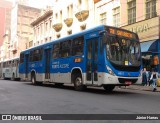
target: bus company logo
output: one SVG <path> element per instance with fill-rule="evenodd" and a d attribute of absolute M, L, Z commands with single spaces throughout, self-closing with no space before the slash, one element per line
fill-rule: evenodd
<path fill-rule="evenodd" d="M 2 115 L 2 120 L 12 120 L 11 117 L 12 119 L 11 115 Z"/>
<path fill-rule="evenodd" d="M 36 115 L 2 115 L 2 120 L 9 120 L 7 121 L 12 120 L 20 120 L 18 121 L 27 120 L 42 120 L 42 116 Z"/>
<path fill-rule="evenodd" d="M 35 64 L 31 64 L 31 67 L 35 67 Z"/>

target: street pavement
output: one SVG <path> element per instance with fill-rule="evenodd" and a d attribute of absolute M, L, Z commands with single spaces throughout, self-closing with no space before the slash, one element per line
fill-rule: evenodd
<path fill-rule="evenodd" d="M 150 86 L 132 85 L 127 87 L 123 87 L 122 86 L 120 90 L 117 86 L 112 93 L 108 93 L 102 88 L 98 88 L 88 87 L 86 91 L 83 92 L 75 91 L 73 86 L 67 85 L 63 87 L 57 87 L 53 85 L 49 85 L 37 86 L 32 85 L 31 82 L 14 81 L 6 80 L 0 80 L 0 114 L 127 114 L 159 114 L 159 105 L 160 99 L 159 97 L 160 87 L 157 87 L 157 92 L 152 92 L 152 87 Z M 61 123 L 115 123 L 111 120 L 107 121 L 90 120 L 86 121 L 75 121 L 70 120 L 66 121 L 62 120 L 58 121 L 52 120 L 54 121 L 47 121 L 37 122 L 44 123 L 54 123 L 52 122 Z M 122 120 L 118 121 L 117 119 L 116 123 L 130 123 L 130 120 L 126 121 Z M 145 121 L 145 123 L 153 122 L 158 123 L 158 121 Z M 137 119 L 136 121 L 131 122 L 133 123 L 138 123 Z M 21 122 L 19 121 L 15 121 L 14 123 Z M 140 123 L 143 123 L 142 119 Z M 1 120 L 0 123 L 4 123 Z M 30 121 L 24 121 L 26 123 Z"/>

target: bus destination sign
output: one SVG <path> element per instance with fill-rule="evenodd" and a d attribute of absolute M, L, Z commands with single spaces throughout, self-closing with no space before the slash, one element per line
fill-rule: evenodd
<path fill-rule="evenodd" d="M 109 28 L 109 33 L 112 34 L 125 37 L 130 38 L 135 38 L 135 35 L 134 37 L 132 33 L 121 30 L 112 28 Z"/>

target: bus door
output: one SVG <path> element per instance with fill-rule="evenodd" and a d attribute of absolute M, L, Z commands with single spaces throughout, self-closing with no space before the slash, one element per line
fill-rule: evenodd
<path fill-rule="evenodd" d="M 51 49 L 45 49 L 45 79 L 50 79 L 50 65 L 51 53 Z"/>
<path fill-rule="evenodd" d="M 28 78 L 29 66 L 28 67 L 29 62 L 28 64 L 29 60 L 29 54 L 26 54 L 25 57 L 25 78 Z"/>
<path fill-rule="evenodd" d="M 86 78 L 87 84 L 98 84 L 98 38 L 93 38 L 95 39 L 91 39 L 87 40 L 87 51 L 86 51 L 87 53 L 86 58 L 87 56 L 86 67 Z"/>

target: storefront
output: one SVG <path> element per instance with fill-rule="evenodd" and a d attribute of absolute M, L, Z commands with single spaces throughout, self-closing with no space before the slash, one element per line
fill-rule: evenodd
<path fill-rule="evenodd" d="M 141 43 L 141 47 L 142 57 L 143 67 L 145 67 L 149 70 L 152 70 L 150 69 L 155 68 L 160 74 L 160 66 L 159 62 L 160 56 L 160 19 L 159 17 L 155 17 L 155 18 L 150 19 L 138 22 L 134 24 L 123 27 L 121 27 L 137 33 L 139 37 Z"/>

